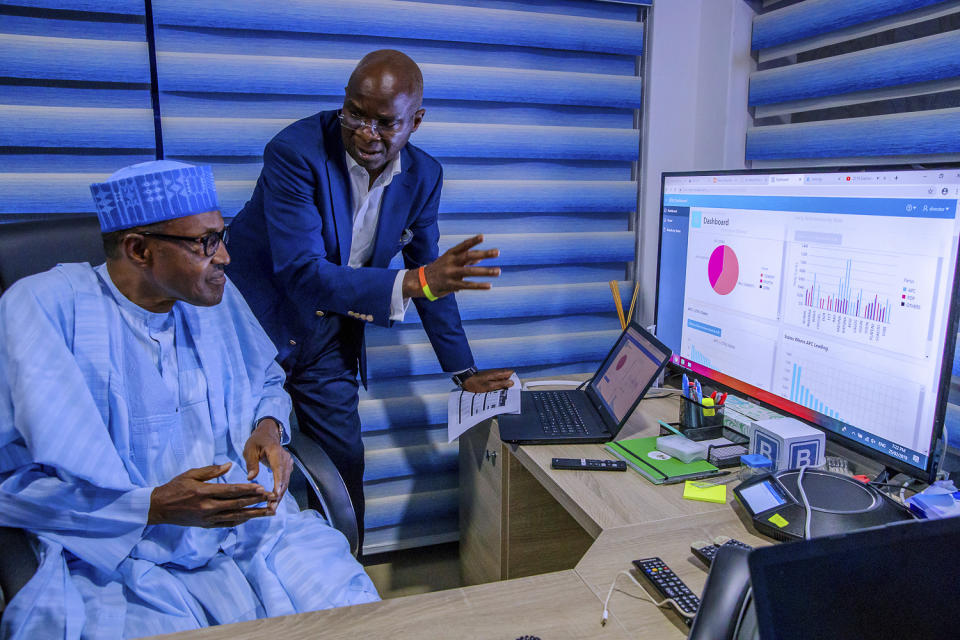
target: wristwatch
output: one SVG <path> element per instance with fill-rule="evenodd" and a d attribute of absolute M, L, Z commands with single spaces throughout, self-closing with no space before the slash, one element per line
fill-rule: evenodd
<path fill-rule="evenodd" d="M 452 380 L 458 387 L 462 388 L 465 381 L 472 376 L 478 373 L 478 369 L 474 366 L 473 366 L 459 373 L 452 375 Z"/>

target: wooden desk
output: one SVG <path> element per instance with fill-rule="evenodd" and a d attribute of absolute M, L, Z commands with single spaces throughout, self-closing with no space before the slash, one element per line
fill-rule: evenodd
<path fill-rule="evenodd" d="M 509 446 L 500 442 L 496 424 L 479 425 L 460 438 L 461 545 L 461 575 L 467 585 L 573 568 L 602 532 L 621 527 L 659 522 L 705 514 L 731 512 L 728 505 L 682 500 L 683 484 L 657 486 L 629 468 L 626 473 L 579 471 L 557 471 L 550 468 L 552 457 L 613 458 L 602 444 Z M 659 434 L 658 419 L 675 419 L 679 406 L 677 398 L 656 398 L 642 401 L 617 439 Z"/>
<path fill-rule="evenodd" d="M 604 531 L 576 566 L 576 572 L 593 591 L 602 603 L 617 572 L 632 568 L 631 560 L 656 556 L 661 557 L 696 594 L 702 593 L 707 574 L 706 568 L 691 554 L 690 544 L 697 541 L 711 542 L 717 536 L 735 538 L 753 546 L 770 545 L 770 540 L 753 535 L 744 528 L 742 511 L 728 508 L 724 510 L 622 527 Z M 634 637 L 651 638 L 684 638 L 689 630 L 678 615 L 670 608 L 659 609 L 649 602 L 637 598 L 644 593 L 626 577 L 620 577 L 609 604 L 610 619 L 615 620 Z"/>
<path fill-rule="evenodd" d="M 586 639 L 625 640 L 634 636 L 626 632 L 615 619 L 600 626 L 602 603 L 575 571 L 564 571 L 509 581 L 404 597 L 367 604 L 236 624 L 156 637 L 172 640 L 261 640 L 266 637 L 294 640 L 380 638 L 419 640 L 449 638 L 486 640 L 491 639 L 511 640 L 527 635 L 553 640 L 577 640 Z"/>

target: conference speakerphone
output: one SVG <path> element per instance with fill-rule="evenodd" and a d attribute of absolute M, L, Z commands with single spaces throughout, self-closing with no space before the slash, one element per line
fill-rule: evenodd
<path fill-rule="evenodd" d="M 807 468 L 803 475 L 801 486 L 809 504 L 811 517 L 809 532 L 811 537 L 842 533 L 913 518 L 909 511 L 873 487 L 845 475 Z M 733 488 L 736 498 L 747 510 L 757 531 L 772 538 L 785 541 L 805 539 L 806 508 L 798 484 L 799 470 L 794 469 L 754 477 Z"/>

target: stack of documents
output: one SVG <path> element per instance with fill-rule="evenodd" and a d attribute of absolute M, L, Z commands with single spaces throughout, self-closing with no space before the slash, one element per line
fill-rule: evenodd
<path fill-rule="evenodd" d="M 483 393 L 472 393 L 459 389 L 450 393 L 448 400 L 448 442 L 452 442 L 469 429 L 479 423 L 500 414 L 519 414 L 521 410 L 521 383 L 517 375 L 513 374 L 510 379 L 514 384 L 508 389 L 494 391 Z"/>

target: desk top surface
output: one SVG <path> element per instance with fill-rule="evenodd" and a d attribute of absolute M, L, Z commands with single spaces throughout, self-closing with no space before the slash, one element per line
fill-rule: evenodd
<path fill-rule="evenodd" d="M 693 542 L 711 542 L 719 536 L 736 539 L 755 547 L 771 544 L 768 540 L 760 538 L 748 532 L 743 523 L 745 513 L 727 507 L 725 510 L 699 514 L 688 517 L 627 526 L 604 531 L 576 566 L 575 571 L 602 602 L 618 572 L 632 568 L 632 560 L 658 556 L 697 594 L 702 593 L 708 569 L 689 551 Z M 669 608 L 659 609 L 652 603 L 642 599 L 643 591 L 626 578 L 620 577 L 609 604 L 610 618 L 615 620 L 634 637 L 651 638 L 684 638 L 689 630 L 683 623 L 679 615 Z"/>
<path fill-rule="evenodd" d="M 479 639 L 501 638 L 511 640 L 527 635 L 554 640 L 576 640 L 597 638 L 624 640 L 633 636 L 625 632 L 616 619 L 601 627 L 602 602 L 575 571 L 571 570 L 381 601 L 373 603 L 254 621 L 155 637 L 169 640 L 262 640 L 265 636 L 292 640 L 375 638 L 408 639 L 442 638 Z"/>
<path fill-rule="evenodd" d="M 523 445 L 511 448 L 517 458 L 592 537 L 596 538 L 604 530 L 674 518 L 730 510 L 729 505 L 687 500 L 682 499 L 683 483 L 672 485 L 655 485 L 629 467 L 625 473 L 588 471 L 553 470 L 550 463 L 553 457 L 609 459 L 615 457 L 601 444 L 579 445 Z M 649 399 L 642 401 L 616 439 L 659 435 L 658 419 L 675 419 L 680 401 L 675 397 Z M 715 481 L 733 480 L 731 476 L 719 476 Z M 728 503 L 733 500 L 733 492 L 728 490 Z"/>

